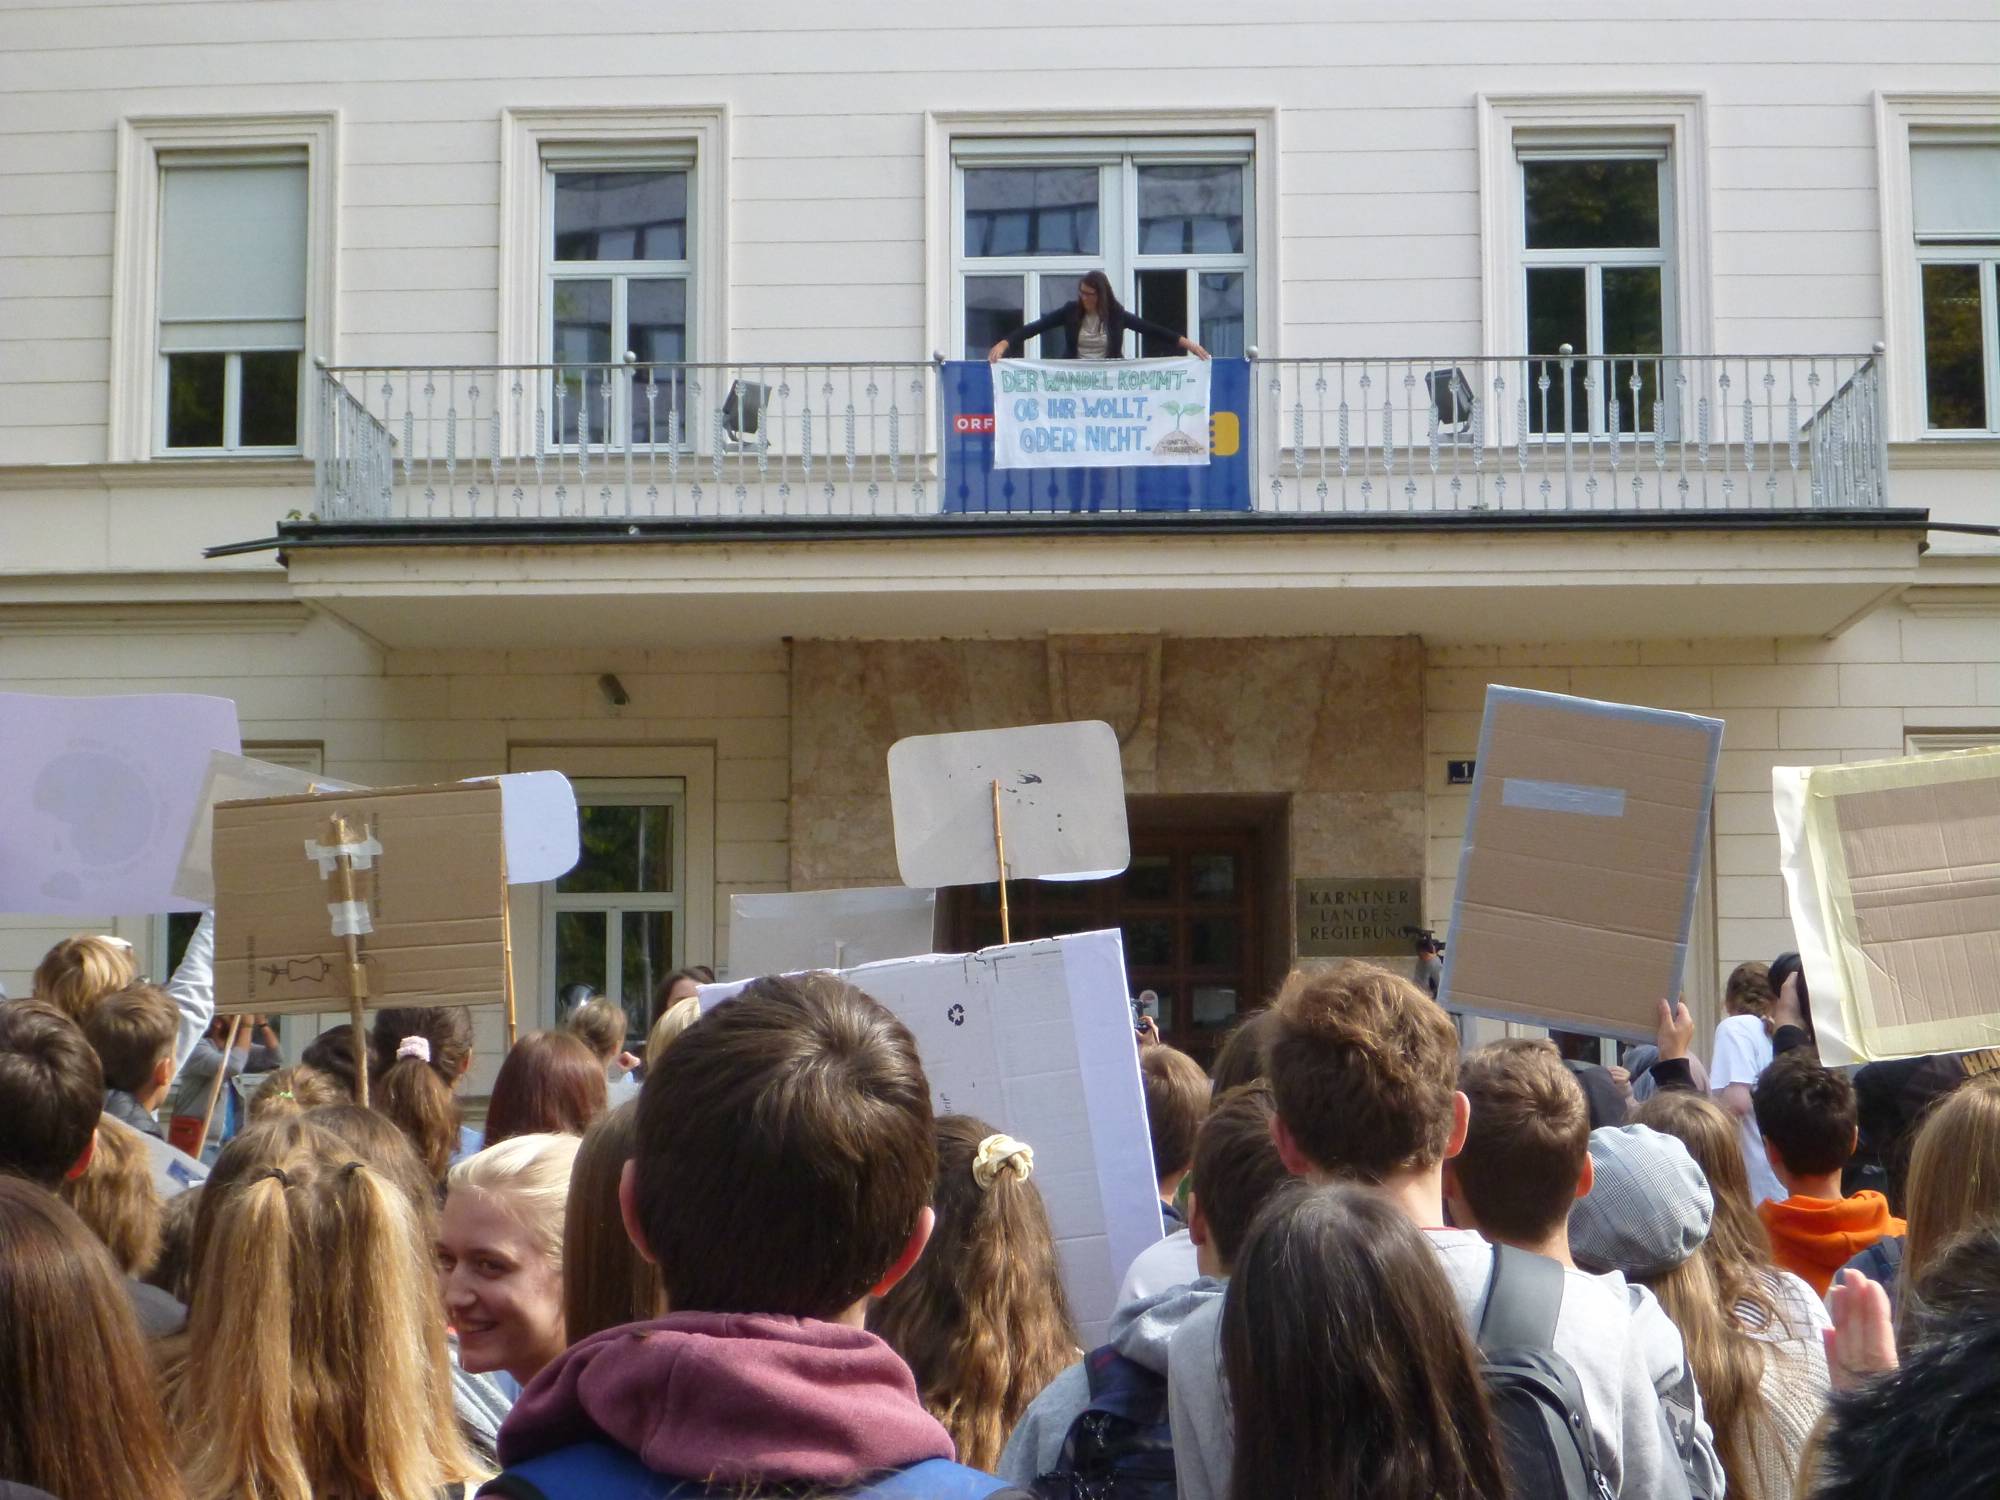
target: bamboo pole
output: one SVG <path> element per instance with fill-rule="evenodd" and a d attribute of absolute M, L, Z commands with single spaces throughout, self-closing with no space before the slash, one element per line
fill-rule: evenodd
<path fill-rule="evenodd" d="M 243 1019 L 241 1013 L 232 1017 L 215 1077 L 211 1082 L 201 1128 L 191 1155 L 199 1160 L 212 1124 L 215 1111 L 227 1076 L 229 1064 Z"/>
<path fill-rule="evenodd" d="M 369 1088 L 365 1012 L 368 986 L 359 933 L 350 931 L 342 935 L 346 959 L 356 1080 L 356 1100 L 363 1108 L 369 1104 Z M 335 899 L 342 907 L 350 907 L 355 901 L 354 874 L 350 846 L 357 842 L 351 825 L 344 814 L 336 814 L 329 820 L 326 842 L 335 852 L 332 876 Z"/>
<path fill-rule="evenodd" d="M 1002 942 L 1007 944 L 1011 943 L 1011 932 L 1001 800 L 1001 782 L 996 778 L 992 783 L 994 829 L 999 882 L 999 906 Z"/>

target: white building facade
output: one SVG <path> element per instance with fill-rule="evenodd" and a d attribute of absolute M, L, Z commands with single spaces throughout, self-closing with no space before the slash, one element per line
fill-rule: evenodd
<path fill-rule="evenodd" d="M 196 690 L 235 698 L 250 752 L 382 786 L 541 766 L 570 773 L 589 808 L 590 860 L 561 887 L 516 892 L 516 966 L 529 1024 L 550 1019 L 561 986 L 590 982 L 635 1011 L 669 968 L 726 961 L 732 893 L 895 881 L 882 754 L 902 734 L 1089 715 L 1120 729 L 1138 858 L 1123 881 L 1019 897 L 1030 930 L 1120 924 L 1135 980 L 1160 991 L 1170 1034 L 1203 1052 L 1294 960 L 1300 884 L 1418 881 L 1425 924 L 1446 922 L 1484 687 L 1500 682 L 1714 714 L 1728 723 L 1689 987 L 1711 1015 L 1728 966 L 1791 946 L 1768 802 L 1769 769 L 2000 738 L 2000 542 L 2000 338 L 2000 16 L 1979 3 L 1822 4 L 1808 20 L 1666 4 L 1639 18 L 1550 4 L 1534 20 L 1472 2 L 1411 14 L 1302 4 L 1150 5 L 1141 20 L 1033 5 L 991 14 L 911 3 L 664 8 L 634 0 L 9 6 L 0 56 L 0 687 L 49 693 Z M 1246 378 L 1240 412 L 1214 412 L 1214 452 L 1240 454 L 1245 494 L 1161 510 L 964 483 L 951 461 L 954 385 L 1008 329 L 1060 306 L 1093 268 L 1139 313 L 1197 339 Z M 0 929 L 0 979 L 14 994 L 64 922 L 13 919 Z M 946 940 L 989 941 L 991 892 L 949 898 Z M 156 913 L 104 913 L 161 968 L 173 937 Z"/>

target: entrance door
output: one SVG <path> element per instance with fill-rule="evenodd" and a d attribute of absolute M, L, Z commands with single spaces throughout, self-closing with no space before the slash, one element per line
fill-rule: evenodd
<path fill-rule="evenodd" d="M 1015 881 L 1008 888 L 1012 933 L 1016 941 L 1105 928 L 1122 930 L 1129 987 L 1134 996 L 1151 989 L 1159 998 L 1159 1023 L 1166 1040 L 1207 1062 L 1240 1014 L 1262 995 L 1259 884 L 1263 868 L 1260 830 L 1254 826 L 1133 828 L 1131 865 L 1123 875 L 1107 881 L 1076 882 Z M 950 935 L 959 952 L 1000 942 L 997 883 L 953 892 Z"/>

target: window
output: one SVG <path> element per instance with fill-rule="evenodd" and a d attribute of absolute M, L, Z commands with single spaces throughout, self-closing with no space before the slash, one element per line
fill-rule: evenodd
<path fill-rule="evenodd" d="M 1910 146 L 1910 181 L 1922 332 L 1924 427 L 1936 432 L 2000 430 L 2000 288 L 1996 288 L 1996 269 L 2000 267 L 2000 140 L 1918 138 Z"/>
<path fill-rule="evenodd" d="M 687 864 L 684 792 L 680 781 L 586 782 L 577 788 L 581 855 L 577 866 L 556 881 L 547 908 L 549 927 L 544 946 L 547 993 L 559 999 L 571 985 L 584 985 L 626 1007 L 635 1030 L 643 1036 L 657 984 L 684 961 L 687 939 L 684 909 Z"/>
<path fill-rule="evenodd" d="M 1672 219 L 1664 151 L 1622 156 L 1523 153 L 1520 158 L 1523 296 L 1528 354 L 1548 358 L 1568 344 L 1577 355 L 1641 356 L 1600 365 L 1580 358 L 1570 371 L 1570 391 L 1552 388 L 1544 399 L 1530 386 L 1530 430 L 1594 432 L 1650 430 L 1659 374 L 1658 356 L 1666 351 L 1666 331 L 1671 325 L 1667 238 Z"/>
<path fill-rule="evenodd" d="M 629 351 L 642 364 L 683 362 L 689 358 L 690 170 L 686 167 L 566 167 L 558 154 L 547 168 L 547 292 L 549 360 L 560 367 L 549 415 L 555 442 L 603 442 L 611 431 L 628 432 L 634 443 L 668 442 L 667 413 L 686 409 L 676 394 L 651 403 L 630 399 L 627 382 L 581 367 L 618 364 Z"/>
<path fill-rule="evenodd" d="M 1216 356 L 1242 356 L 1247 345 L 1252 292 L 1252 142 L 1245 137 L 1088 144 L 1053 139 L 1041 142 L 961 140 L 954 143 L 956 342 L 966 358 L 980 358 L 1004 334 L 1071 301 L 1082 273 L 1101 268 L 1124 303 L 1142 316 L 1195 339 Z M 1153 356 L 1175 353 L 1171 343 L 1148 338 L 1132 353 Z M 1026 352 L 1047 355 L 1057 352 L 1060 336 L 1047 336 Z"/>

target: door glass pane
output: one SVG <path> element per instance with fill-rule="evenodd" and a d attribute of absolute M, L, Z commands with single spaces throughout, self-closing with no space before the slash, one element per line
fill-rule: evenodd
<path fill-rule="evenodd" d="M 1660 160 L 1551 160 L 1523 162 L 1526 244 L 1528 248 L 1658 247 L 1660 243 Z"/>
<path fill-rule="evenodd" d="M 1663 349 L 1664 316 L 1661 267 L 1606 267 L 1601 271 L 1603 339 L 1607 354 L 1659 354 Z M 1628 433 L 1652 429 L 1652 408 L 1658 392 L 1658 361 L 1643 360 L 1635 362 L 1622 361 L 1599 375 L 1613 386 L 1617 405 L 1618 430 Z M 1600 390 L 1595 417 L 1599 427 L 1607 424 L 1606 394 Z M 1632 379 L 1636 373 L 1639 381 L 1638 399 L 1635 406 Z"/>
<path fill-rule="evenodd" d="M 1175 960 L 1174 947 L 1174 922 L 1168 918 L 1146 918 L 1124 921 L 1123 928 L 1127 964 L 1129 968 L 1173 966 Z"/>
<path fill-rule="evenodd" d="M 1219 1030 L 1233 1025 L 1238 1014 L 1239 994 L 1234 987 L 1218 985 L 1196 985 L 1191 988 L 1191 1010 L 1190 1025 L 1199 1030 Z"/>
<path fill-rule="evenodd" d="M 167 447 L 220 448 L 224 439 L 224 389 L 227 354 L 218 353 L 175 354 L 168 357 L 167 428 Z"/>
<path fill-rule="evenodd" d="M 555 442 L 578 443 L 586 433 L 590 441 L 602 441 L 605 435 L 604 405 L 607 371 L 574 368 L 586 364 L 604 366 L 612 360 L 612 283 L 608 280 L 557 280 L 552 287 L 552 348 L 557 370 L 560 399 L 551 392 L 550 421 Z"/>
<path fill-rule="evenodd" d="M 669 892 L 673 889 L 671 859 L 671 806 L 582 806 L 578 807 L 580 855 L 577 865 L 555 883 L 559 892 Z"/>
<path fill-rule="evenodd" d="M 969 257 L 1036 255 L 1096 255 L 1100 253 L 1099 168 L 1092 166 L 967 168 L 964 172 L 964 254 Z"/>
<path fill-rule="evenodd" d="M 1931 429 L 1982 429 L 1987 425 L 1979 266 L 1975 265 L 1926 265 L 1922 267 L 1923 319 L 1927 422 Z"/>
<path fill-rule="evenodd" d="M 642 365 L 676 364 L 687 359 L 687 281 L 683 278 L 634 279 L 627 283 L 627 327 L 625 343 Z M 634 381 L 631 405 L 632 440 L 639 444 L 668 441 L 669 413 L 680 410 L 684 441 L 689 435 L 686 429 L 690 419 L 706 420 L 705 416 L 687 411 L 683 375 L 674 369 L 644 372 Z"/>
<path fill-rule="evenodd" d="M 1124 878 L 1124 898 L 1127 904 L 1154 904 L 1169 901 L 1173 896 L 1173 881 L 1172 862 L 1168 855 L 1134 855 Z"/>
<path fill-rule="evenodd" d="M 1138 171 L 1138 249 L 1141 254 L 1240 253 L 1244 249 L 1243 166 L 1239 163 L 1220 164 L 1139 166 Z"/>
<path fill-rule="evenodd" d="M 1201 968 L 1234 967 L 1239 957 L 1240 920 L 1235 915 L 1195 918 L 1190 924 L 1190 965 Z"/>
<path fill-rule="evenodd" d="M 555 175 L 554 210 L 554 248 L 557 261 L 685 260 L 687 256 L 687 171 L 608 172 L 560 172 Z"/>
<path fill-rule="evenodd" d="M 621 918 L 621 1003 L 641 1039 L 656 987 L 675 967 L 672 959 L 673 913 L 663 911 L 625 911 Z"/>
<path fill-rule="evenodd" d="M 1530 366 L 1526 396 L 1530 407 L 1530 432 L 1562 432 L 1565 421 L 1561 369 L 1554 355 L 1567 342 L 1579 353 L 1587 348 L 1585 299 L 1586 275 L 1583 267 L 1530 267 L 1527 272 L 1527 317 L 1529 352 L 1539 357 Z M 1572 370 L 1572 392 L 1577 430 L 1586 430 L 1583 382 L 1585 363 L 1579 359 Z M 1541 385 L 1544 375 L 1549 382 L 1546 392 Z"/>
<path fill-rule="evenodd" d="M 557 947 L 555 989 L 558 995 L 571 985 L 584 984 L 601 993 L 606 987 L 606 949 L 607 913 L 600 911 L 558 911 L 555 919 Z"/>
<path fill-rule="evenodd" d="M 1237 856 L 1232 853 L 1194 854 L 1190 860 L 1190 883 L 1193 900 L 1203 902 L 1233 902 L 1237 895 Z"/>
<path fill-rule="evenodd" d="M 1018 275 L 982 275 L 964 277 L 965 358 L 969 360 L 983 359 L 992 345 L 1009 332 L 1029 321 L 1023 314 L 1023 278 Z"/>
<path fill-rule="evenodd" d="M 1038 316 L 1045 316 L 1056 311 L 1078 296 L 1077 284 L 1079 278 L 1068 273 L 1052 274 L 1044 273 L 1038 279 Z M 1063 330 L 1059 327 L 1037 336 L 1027 351 L 1035 358 L 1060 358 L 1064 356 L 1066 340 Z M 1124 336 L 1122 332 L 1118 336 L 1122 343 Z"/>
<path fill-rule="evenodd" d="M 298 389 L 301 356 L 291 351 L 246 353 L 241 356 L 241 391 L 240 444 L 246 447 L 275 446 L 291 447 L 297 445 Z"/>
<path fill-rule="evenodd" d="M 1141 270 L 1137 276 L 1139 311 L 1141 315 L 1184 336 L 1189 328 L 1189 309 L 1187 303 L 1187 273 L 1179 269 Z M 1174 342 L 1147 335 L 1141 339 L 1141 357 L 1167 357 L 1179 352 Z"/>
<path fill-rule="evenodd" d="M 1198 340 L 1215 358 L 1240 358 L 1246 352 L 1244 274 L 1231 272 L 1210 272 L 1199 275 L 1199 304 L 1200 316 Z"/>

